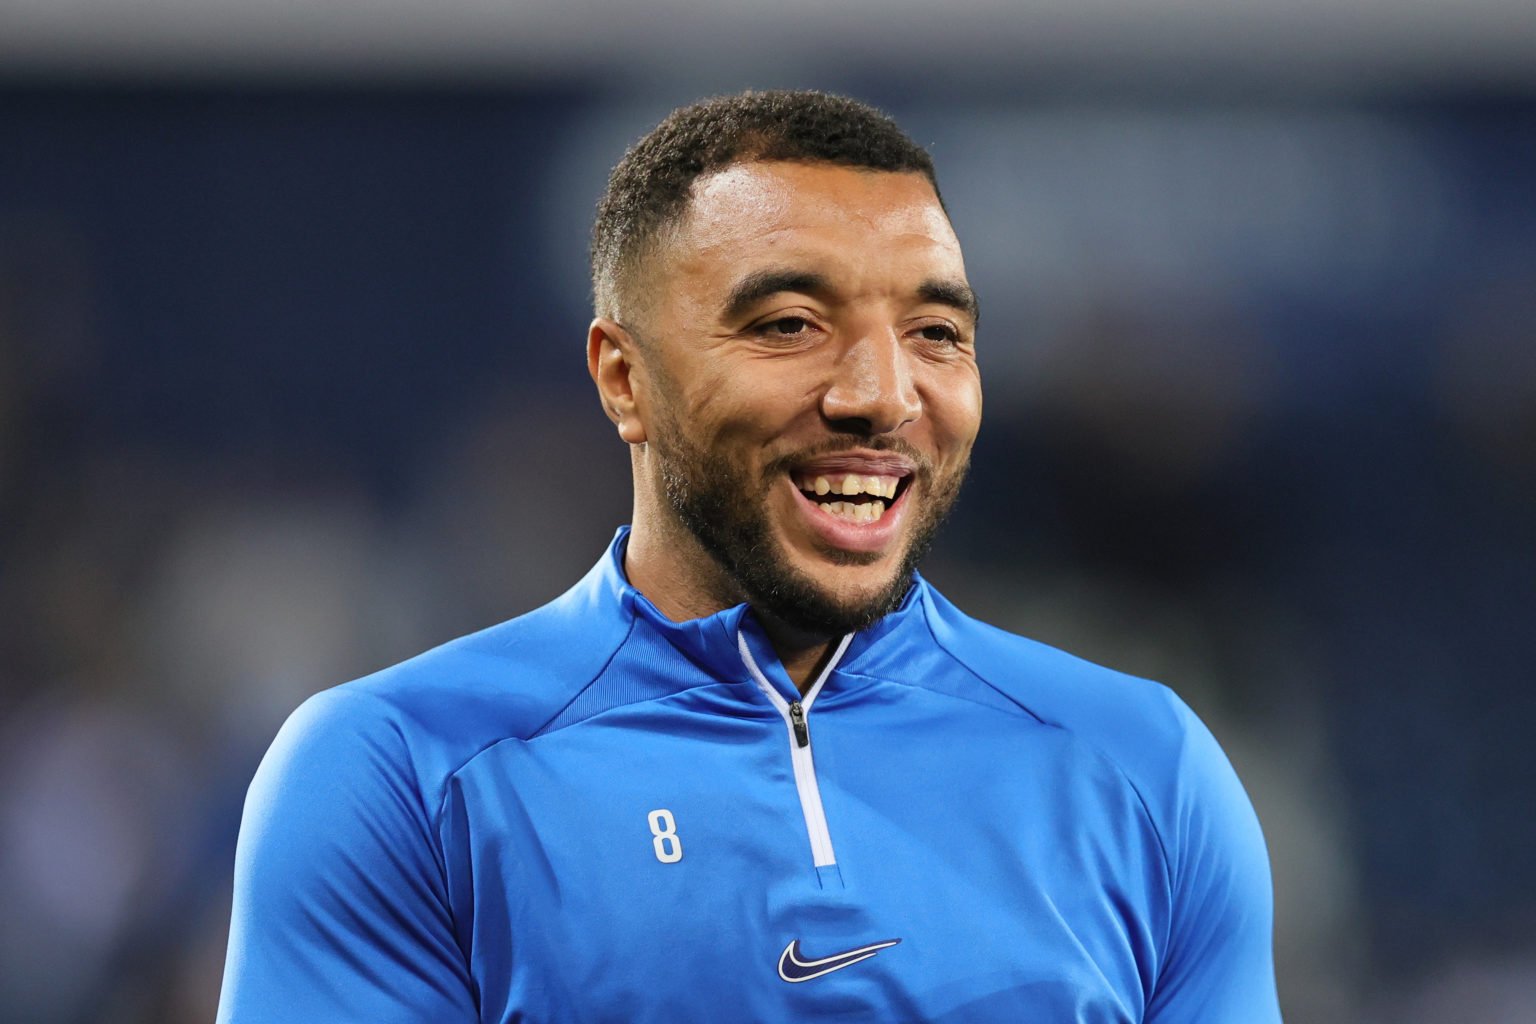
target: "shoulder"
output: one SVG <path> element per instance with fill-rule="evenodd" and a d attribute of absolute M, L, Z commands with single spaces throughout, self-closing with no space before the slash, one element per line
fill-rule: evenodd
<path fill-rule="evenodd" d="M 931 588 L 927 590 L 928 624 L 938 646 L 970 675 L 973 686 L 984 687 L 1045 724 L 1062 729 L 1112 763 L 1138 793 L 1161 837 L 1175 869 L 1183 854 L 1220 833 L 1234 846 L 1263 857 L 1263 843 L 1252 807 L 1228 759 L 1207 727 L 1175 692 L 1165 685 L 1106 668 L 1049 646 L 997 628 L 966 615 Z"/>
<path fill-rule="evenodd" d="M 1069 732 L 1113 764 L 1134 789 L 1162 846 L 1169 900 L 1169 925 L 1161 946 L 1157 989 L 1148 1020 L 1278 1021 L 1270 942 L 1273 902 L 1267 851 L 1258 819 L 1238 777 L 1213 735 L 1177 695 L 1165 686 L 1110 670 L 967 617 L 929 588 L 927 609 L 930 629 L 938 646 L 971 675 L 974 685 L 987 687 L 1042 722 Z"/>
<path fill-rule="evenodd" d="M 454 771 L 487 747 L 507 739 L 525 739 L 535 735 L 600 676 L 628 637 L 632 615 L 591 593 L 591 580 L 584 580 L 557 600 L 517 618 L 454 640 L 386 669 L 314 694 L 289 717 L 266 756 L 263 772 L 285 766 L 283 773 L 324 771 L 329 778 L 365 776 L 418 791 L 428 801 Z"/>
<path fill-rule="evenodd" d="M 1061 728 L 1101 751 L 1133 777 L 1156 778 L 1167 770 L 1194 731 L 1204 731 L 1197 718 L 1172 690 L 1160 683 L 1122 673 L 970 617 L 929 586 L 925 593 L 928 624 L 938 647 L 980 685 L 1044 723 Z"/>

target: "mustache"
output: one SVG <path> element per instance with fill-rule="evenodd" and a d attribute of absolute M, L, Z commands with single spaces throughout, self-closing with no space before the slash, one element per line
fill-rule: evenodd
<path fill-rule="evenodd" d="M 931 476 L 932 462 L 929 456 L 902 438 L 891 436 L 879 436 L 870 438 L 838 437 L 776 457 L 767 464 L 764 475 L 768 478 L 774 478 L 788 472 L 796 465 L 815 459 L 857 451 L 868 452 L 887 452 L 901 456 L 910 461 L 916 468 L 916 475 Z"/>

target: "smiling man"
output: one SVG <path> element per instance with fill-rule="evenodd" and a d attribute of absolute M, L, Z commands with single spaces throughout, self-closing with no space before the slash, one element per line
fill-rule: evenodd
<path fill-rule="evenodd" d="M 630 190 L 643 191 L 647 154 L 642 146 L 619 171 L 598 223 L 599 255 L 627 244 L 638 251 L 598 262 L 599 317 L 589 331 L 589 364 L 608 413 L 633 448 L 636 506 L 625 562 L 630 582 L 670 619 L 693 620 L 746 600 L 764 624 L 792 678 L 800 683 L 825 653 L 829 638 L 869 626 L 902 602 L 919 558 L 958 493 L 980 418 L 981 398 L 975 351 L 976 300 L 966 282 L 960 248 L 929 177 L 917 166 L 902 172 L 922 151 L 880 154 L 895 170 L 773 159 L 738 161 L 696 181 L 665 244 L 623 237 Z"/>
<path fill-rule="evenodd" d="M 1210 734 L 1170 692 L 970 620 L 914 572 L 959 490 L 982 415 L 974 297 L 927 155 L 881 114 L 850 100 L 813 93 L 750 93 L 682 108 L 635 146 L 613 172 L 595 225 L 588 365 L 604 409 L 632 454 L 634 518 L 587 577 L 549 606 L 311 699 L 285 725 L 251 787 L 240 843 L 221 1021 L 995 1021 L 1265 1024 L 1279 1020 L 1270 955 L 1271 893 L 1264 843 L 1243 789 Z"/>

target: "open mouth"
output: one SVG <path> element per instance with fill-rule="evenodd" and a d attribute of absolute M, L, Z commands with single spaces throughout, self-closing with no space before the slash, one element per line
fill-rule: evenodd
<path fill-rule="evenodd" d="M 839 473 L 814 474 L 796 473 L 793 481 L 806 498 L 827 513 L 854 524 L 869 524 L 878 522 L 905 491 L 910 481 L 910 476 Z"/>

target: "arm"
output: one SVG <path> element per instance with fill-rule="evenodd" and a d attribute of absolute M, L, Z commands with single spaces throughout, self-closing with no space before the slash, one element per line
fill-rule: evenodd
<path fill-rule="evenodd" d="M 313 697 L 287 721 L 260 766 L 247 796 L 235 865 L 235 887 L 229 946 L 218 1017 L 219 1024 L 263 1024 L 267 1022 L 350 1021 L 449 1024 L 479 1020 L 466 960 L 455 938 L 429 810 L 424 807 L 404 739 L 381 700 L 344 686 Z"/>
<path fill-rule="evenodd" d="M 1278 1024 L 1280 1018 L 1272 958 L 1273 893 L 1267 852 L 1257 818 L 1231 765 L 1205 726 L 1180 702 L 1178 709 L 1186 725 L 1170 819 L 1162 831 L 1170 860 L 1172 918 L 1168 943 L 1145 1024 Z"/>

